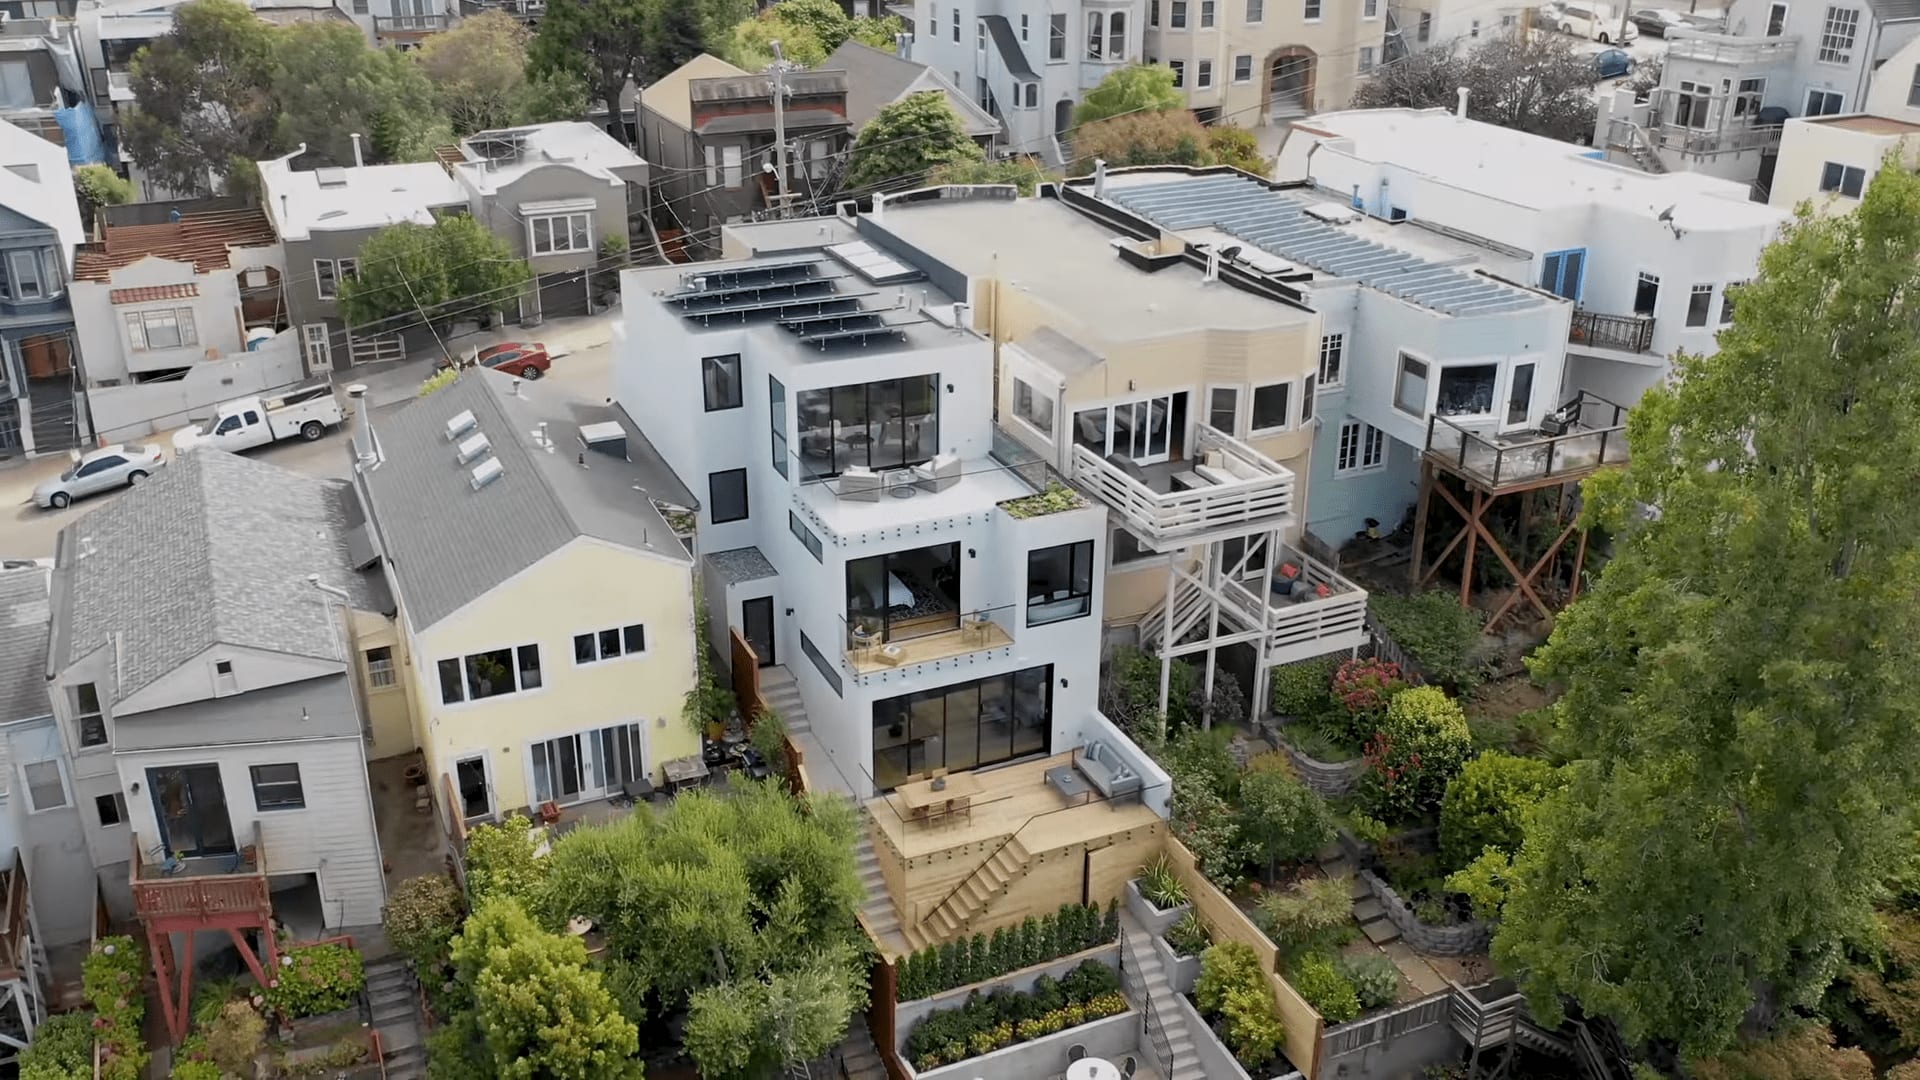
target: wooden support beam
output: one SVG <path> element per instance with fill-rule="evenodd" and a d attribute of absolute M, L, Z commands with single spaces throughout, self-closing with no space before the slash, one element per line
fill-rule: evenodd
<path fill-rule="evenodd" d="M 1471 573 L 1471 559 L 1475 537 L 1484 538 L 1490 551 L 1495 555 L 1517 583 L 1517 588 L 1523 592 L 1549 622 L 1553 619 L 1552 609 L 1542 600 L 1532 587 L 1530 579 L 1524 576 L 1481 518 L 1491 498 L 1478 491 L 1474 492 L 1474 510 L 1470 513 L 1445 489 L 1441 488 L 1440 493 L 1447 502 L 1467 517 L 1474 535 L 1469 537 L 1469 561 L 1463 573 L 1462 593 L 1464 607 Z"/>
<path fill-rule="evenodd" d="M 1417 591 L 1424 583 L 1421 574 L 1422 557 L 1426 531 L 1431 490 L 1436 478 L 1433 467 L 1423 456 L 1416 508 L 1409 578 L 1412 587 Z M 1444 553 L 1435 565 L 1444 560 Z"/>
<path fill-rule="evenodd" d="M 1526 579 L 1530 582 L 1536 580 L 1548 563 L 1555 558 L 1567 540 L 1577 529 L 1577 521 L 1567 524 L 1528 572 Z M 1521 593 L 1516 589 L 1504 601 L 1488 620 L 1486 628 L 1490 633 L 1514 605 Z"/>

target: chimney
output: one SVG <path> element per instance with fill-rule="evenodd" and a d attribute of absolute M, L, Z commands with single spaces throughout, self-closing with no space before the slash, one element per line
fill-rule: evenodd
<path fill-rule="evenodd" d="M 1469 87 L 1462 86 L 1457 89 L 1457 98 L 1456 117 L 1463 120 L 1467 117 L 1468 102 L 1470 91 Z"/>
<path fill-rule="evenodd" d="M 1094 194 L 1096 198 L 1104 198 L 1106 193 L 1107 171 L 1107 163 L 1104 159 L 1096 158 L 1094 164 Z"/>
<path fill-rule="evenodd" d="M 1208 247 L 1206 269 L 1202 284 L 1209 284 L 1217 281 L 1219 277 L 1220 251 L 1216 244 Z"/>
<path fill-rule="evenodd" d="M 362 134 L 355 132 L 350 135 L 352 141 L 354 153 L 355 167 L 364 166 L 364 161 L 362 147 Z"/>
<path fill-rule="evenodd" d="M 357 466 L 362 470 L 377 467 L 380 462 L 378 444 L 371 426 L 370 406 L 366 399 L 368 388 L 364 383 L 353 383 L 346 388 L 353 412 L 352 440 Z"/>
<path fill-rule="evenodd" d="M 883 210 L 885 199 L 885 194 L 876 193 L 873 198 L 873 204 L 870 216 L 873 222 L 877 224 L 881 223 L 884 217 Z"/>

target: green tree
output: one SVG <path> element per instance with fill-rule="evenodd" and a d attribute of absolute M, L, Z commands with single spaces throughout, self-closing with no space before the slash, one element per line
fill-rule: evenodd
<path fill-rule="evenodd" d="M 1820 1024 L 1799 1022 L 1778 1034 L 1729 1051 L 1716 1057 L 1693 1061 L 1690 1073 L 1697 1080 L 1875 1080 L 1872 1060 L 1860 1049 L 1836 1047 L 1830 1030 Z"/>
<path fill-rule="evenodd" d="M 120 177 L 109 166 L 98 164 L 77 166 L 73 171 L 75 189 L 85 225 L 90 228 L 99 207 L 119 205 L 132 201 L 134 189 L 130 181 Z"/>
<path fill-rule="evenodd" d="M 656 7 L 650 29 L 654 69 L 661 74 L 670 72 L 708 50 L 708 37 L 698 5 L 691 3 L 661 3 Z"/>
<path fill-rule="evenodd" d="M 1256 859 L 1266 862 L 1270 872 L 1278 863 L 1305 860 L 1336 837 L 1330 812 L 1321 797 L 1292 775 L 1277 769 L 1247 772 L 1239 786 L 1239 828 L 1241 840 L 1251 849 Z"/>
<path fill-rule="evenodd" d="M 276 152 L 277 105 L 269 91 L 274 61 L 272 29 L 237 0 L 195 0 L 174 10 L 174 28 L 137 53 L 131 64 L 131 82 L 136 108 L 122 118 L 122 140 L 137 166 L 160 185 L 178 192 L 203 192 L 241 163 L 267 158 Z"/>
<path fill-rule="evenodd" d="M 1127 167 L 1145 165 L 1175 165 L 1202 166 L 1213 164 L 1207 129 L 1187 110 L 1126 113 L 1075 127 L 1072 145 L 1077 161 L 1075 171 L 1083 174 L 1091 171 L 1094 159 L 1105 160 L 1110 167 Z"/>
<path fill-rule="evenodd" d="M 1173 69 L 1158 65 L 1130 65 L 1108 74 L 1074 109 L 1073 120 L 1075 127 L 1123 115 L 1185 109 L 1185 94 L 1175 86 Z"/>
<path fill-rule="evenodd" d="M 966 135 L 943 93 L 922 91 L 882 108 L 861 130 L 853 148 L 846 185 L 859 190 L 882 188 L 889 190 L 918 185 L 933 170 L 943 166 L 984 161 L 984 151 Z"/>
<path fill-rule="evenodd" d="M 1488 751 L 1468 762 L 1448 784 L 1441 802 L 1440 835 L 1442 861 L 1448 869 L 1460 869 L 1476 859 L 1486 847 L 1493 847 L 1511 855 L 1521 850 L 1526 814 L 1559 782 L 1555 769 L 1539 759 L 1517 757 L 1497 751 Z"/>
<path fill-rule="evenodd" d="M 534 36 L 517 18 L 497 10 L 462 19 L 452 30 L 429 36 L 415 54 L 419 67 L 432 86 L 435 101 L 458 135 L 515 125 L 573 119 L 587 112 L 586 88 L 575 71 L 561 70 L 539 79 L 527 78 L 527 55 Z M 680 5 L 671 5 L 672 10 L 686 10 Z"/>
<path fill-rule="evenodd" d="M 775 973 L 764 979 L 741 979 L 696 991 L 691 997 L 684 1036 L 685 1049 L 699 1067 L 702 1076 L 714 1080 L 752 1080 L 799 1066 L 828 1051 L 844 1037 L 850 1016 L 866 1005 L 866 987 L 848 956 L 814 956 L 790 971 Z"/>
<path fill-rule="evenodd" d="M 478 825 L 469 833 L 465 854 L 467 891 L 470 904 L 475 908 L 490 899 L 508 897 L 527 903 L 539 894 L 546 868 L 535 856 L 535 847 L 530 835 L 531 823 L 523 815 L 514 814 L 498 825 Z"/>
<path fill-rule="evenodd" d="M 473 990 L 473 1012 L 497 1077 L 529 1080 L 639 1080 L 644 1070 L 636 1059 L 638 1034 L 588 963 L 584 944 L 576 937 L 536 929 L 512 899 L 497 898 L 482 904 L 453 948 L 456 964 Z"/>
<path fill-rule="evenodd" d="M 1470 51 L 1460 52 L 1448 47 L 1430 48 L 1379 68 L 1355 90 L 1353 108 L 1454 108 L 1459 87 L 1468 89 L 1468 117 L 1569 142 L 1591 136 L 1595 118 L 1593 58 L 1579 50 L 1569 36 L 1538 32 L 1524 39 L 1515 33 L 1489 38 Z"/>
<path fill-rule="evenodd" d="M 1217 122 L 1207 127 L 1207 147 L 1214 164 L 1230 166 L 1263 177 L 1271 175 L 1274 162 L 1260 150 L 1256 136 L 1249 130 L 1222 122 Z"/>
<path fill-rule="evenodd" d="M 1365 754 L 1369 767 L 1356 786 L 1356 793 L 1372 814 L 1386 821 L 1405 820 L 1437 808 L 1447 787 L 1472 752 L 1471 734 L 1461 705 L 1436 686 L 1420 686 L 1401 691 L 1392 697 Z"/>
<path fill-rule="evenodd" d="M 395 49 L 368 49 L 363 33 L 349 22 L 299 22 L 272 30 L 273 66 L 269 88 L 277 115 L 273 143 L 287 151 L 305 143 L 307 151 L 298 161 L 301 168 L 329 165 L 347 166 L 356 163 L 351 134 L 372 135 L 387 116 L 386 127 L 401 123 L 435 122 L 439 120 L 431 85 L 411 56 Z"/>
<path fill-rule="evenodd" d="M 528 73 L 536 78 L 573 77 L 590 87 L 597 101 L 607 108 L 610 128 L 616 137 L 626 140 L 621 97 L 629 79 L 642 87 L 666 71 L 649 69 L 647 61 L 651 44 L 651 29 L 658 24 L 653 0 L 550 0 L 529 53 Z"/>
<path fill-rule="evenodd" d="M 1571 761 L 1568 786 L 1542 800 L 1531 821 L 1493 953 L 1549 1017 L 1563 993 L 1621 1021 L 1628 1038 L 1671 1038 L 1689 1058 L 1722 1052 L 1745 1020 L 1762 1028 L 1788 1007 L 1814 1002 L 1835 975 L 1843 942 L 1867 927 L 1884 882 L 1909 864 L 1919 780 L 1920 605 L 1920 508 L 1910 481 L 1920 470 L 1920 428 L 1909 417 L 1920 368 L 1920 177 L 1884 167 L 1854 214 L 1816 219 L 1806 210 L 1763 255 L 1756 280 L 1733 291 L 1739 305 L 1714 357 L 1678 356 L 1672 383 L 1649 390 L 1629 418 L 1630 465 L 1586 481 L 1587 514 L 1613 532 L 1615 552 L 1595 588 L 1561 616 L 1533 671 L 1567 688 L 1553 707 L 1557 748 Z M 1791 582 L 1792 603 L 1758 583 Z"/>
<path fill-rule="evenodd" d="M 991 160 L 958 161 L 935 167 L 928 177 L 929 183 L 944 185 L 1014 185 L 1022 196 L 1032 196 L 1041 182 L 1057 179 L 1056 175 L 1045 171 L 1034 159 L 1018 158 Z"/>
<path fill-rule="evenodd" d="M 359 253 L 359 273 L 339 284 L 339 303 L 349 326 L 378 329 L 382 325 L 408 325 L 424 319 L 440 325 L 505 308 L 531 276 L 525 261 L 515 257 L 508 245 L 467 215 L 439 219 L 432 226 L 404 223 L 383 229 L 364 242 Z"/>

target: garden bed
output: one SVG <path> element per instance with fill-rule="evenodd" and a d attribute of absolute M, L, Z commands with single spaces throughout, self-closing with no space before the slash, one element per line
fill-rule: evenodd
<path fill-rule="evenodd" d="M 1177 1006 L 1185 1020 L 1192 1039 L 1195 1055 L 1200 1061 L 1200 1073 L 1209 1080 L 1255 1080 L 1254 1076 L 1243 1067 L 1203 1018 L 1189 996 L 1182 994 L 1177 997 Z M 1301 1074 L 1282 1055 L 1280 1069 L 1261 1072 L 1260 1080 L 1300 1080 Z"/>
<path fill-rule="evenodd" d="M 1166 909 L 1159 908 L 1141 894 L 1137 878 L 1128 880 L 1126 887 L 1126 900 L 1129 913 L 1146 928 L 1149 933 L 1157 936 L 1161 935 L 1193 907 L 1190 903 L 1182 903 Z"/>
<path fill-rule="evenodd" d="M 1308 722 L 1275 718 L 1267 727 L 1267 742 L 1287 757 L 1304 784 L 1325 798 L 1336 798 L 1347 793 L 1367 768 L 1357 749 L 1346 747 L 1327 738 Z M 1323 759 L 1315 754 L 1346 755 L 1335 759 Z"/>
<path fill-rule="evenodd" d="M 910 1062 L 906 1064 L 906 1074 L 919 1080 L 976 1080 L 981 1077 L 1032 1077 L 1051 1076 L 1064 1071 L 1069 1047 L 1082 1045 L 1090 1056 L 1113 1061 L 1134 1052 L 1139 1045 L 1140 1013 L 1130 1008 L 1124 1012 L 1085 1023 L 1038 1039 L 1016 1044 L 976 1057 L 923 1072 L 915 1070 Z"/>
<path fill-rule="evenodd" d="M 1441 925 L 1420 919 L 1413 908 L 1388 882 L 1369 869 L 1360 869 L 1359 876 L 1382 907 L 1387 918 L 1399 932 L 1402 940 L 1418 952 L 1439 956 L 1463 956 L 1484 953 L 1493 937 L 1491 924 L 1470 918 Z"/>
<path fill-rule="evenodd" d="M 1048 1063 L 1039 1068 L 1016 1069 L 1006 1075 L 1051 1074 L 1055 1060 L 1064 1069 L 1066 1048 L 1085 1037 L 1069 1037 L 1093 1024 L 1125 1017 L 1116 1030 L 1125 1036 L 1124 1051 L 1137 1040 L 1137 1014 L 1120 989 L 1118 945 L 1099 950 L 1107 955 L 1081 959 L 1058 979 L 1044 970 L 1063 961 L 998 981 L 1007 985 L 1030 980 L 1027 990 L 1017 991 L 1006 985 L 986 984 L 990 992 L 982 995 L 978 986 L 896 1009 L 897 1051 L 913 1076 L 970 1077 L 985 1075 L 979 1060 L 999 1054 L 1002 1065 Z"/>
<path fill-rule="evenodd" d="M 1029 993 L 1042 975 L 1057 980 L 1087 961 L 1095 961 L 1118 971 L 1121 964 L 1120 945 L 1115 942 L 1032 966 L 991 979 L 949 990 L 917 1000 L 900 1002 L 895 1009 L 896 1027 L 903 1045 L 905 1036 L 916 1023 L 932 1012 L 962 1006 L 972 994 L 999 991 Z"/>

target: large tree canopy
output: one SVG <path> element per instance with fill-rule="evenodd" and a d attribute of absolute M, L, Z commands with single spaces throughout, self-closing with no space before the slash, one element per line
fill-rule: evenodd
<path fill-rule="evenodd" d="M 528 48 L 534 36 L 519 20 L 503 11 L 493 10 L 465 18 L 451 30 L 429 36 L 417 52 L 419 67 L 431 83 L 438 106 L 448 117 L 456 134 L 462 134 L 514 125 L 576 119 L 587 112 L 586 87 L 574 72 L 558 71 L 543 79 L 529 79 L 526 74 Z"/>
<path fill-rule="evenodd" d="M 1175 85 L 1172 68 L 1156 65 L 1131 65 L 1108 74 L 1074 109 L 1073 122 L 1078 126 L 1122 115 L 1180 109 L 1185 106 L 1185 95 Z"/>
<path fill-rule="evenodd" d="M 709 42 L 724 40 L 729 29 L 753 10 L 753 0 L 550 0 L 529 53 L 528 74 L 540 79 L 565 74 L 585 84 L 613 120 L 622 117 L 621 97 L 629 80 L 643 87 L 704 50 Z M 612 124 L 614 132 L 624 139 L 624 125 Z"/>
<path fill-rule="evenodd" d="M 890 191 L 913 186 L 926 178 L 930 171 L 943 166 L 984 161 L 984 151 L 968 137 L 942 92 L 915 93 L 880 110 L 861 130 L 851 154 L 846 186 L 853 189 Z"/>
<path fill-rule="evenodd" d="M 1569 36 L 1541 32 L 1524 39 L 1513 33 L 1494 37 L 1467 51 L 1457 51 L 1450 45 L 1425 49 L 1379 68 L 1356 89 L 1352 104 L 1355 108 L 1402 107 L 1456 107 L 1459 88 L 1469 90 L 1468 111 L 1470 118 L 1567 141 L 1579 141 L 1591 136 L 1596 118 L 1594 58 L 1577 50 Z"/>
<path fill-rule="evenodd" d="M 1815 1001 L 1837 973 L 1844 942 L 1867 931 L 1888 878 L 1911 857 L 1920 769 L 1920 500 L 1913 497 L 1920 451 L 1920 178 L 1887 166 L 1853 215 L 1800 219 L 1764 254 L 1757 279 L 1733 291 L 1737 314 L 1713 358 L 1678 356 L 1673 385 L 1650 390 L 1630 416 L 1631 464 L 1587 481 L 1588 514 L 1614 531 L 1617 551 L 1593 590 L 1564 613 L 1534 670 L 1567 688 L 1553 709 L 1558 747 L 1570 760 L 1567 786 L 1540 802 L 1517 860 L 1494 954 L 1550 1016 L 1563 993 L 1622 1021 L 1628 1036 L 1673 1039 L 1687 1058 L 1720 1053 L 1740 1034 L 1767 1031 L 1788 1006 Z"/>
<path fill-rule="evenodd" d="M 379 334 L 423 322 L 441 324 L 510 306 L 517 296 L 516 288 L 530 279 L 526 261 L 515 258 L 509 246 L 469 216 L 461 215 L 441 219 L 431 226 L 406 223 L 385 228 L 366 240 L 359 250 L 358 273 L 339 282 L 339 304 L 348 325 Z"/>

